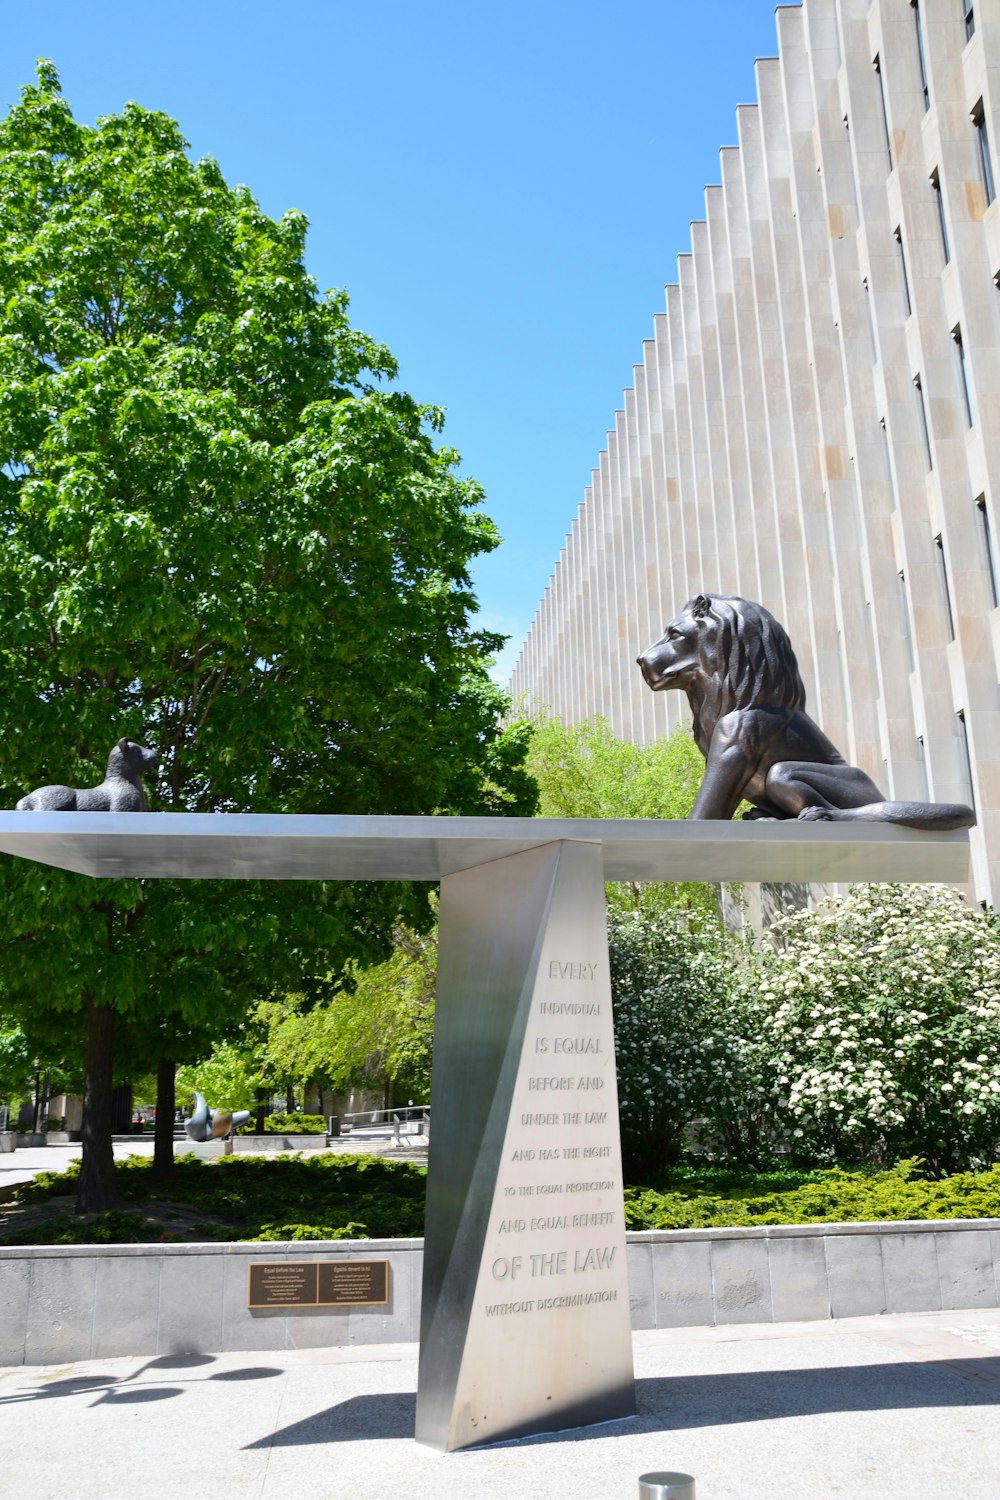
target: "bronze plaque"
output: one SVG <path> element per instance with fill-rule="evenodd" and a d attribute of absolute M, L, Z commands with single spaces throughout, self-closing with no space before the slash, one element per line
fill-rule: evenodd
<path fill-rule="evenodd" d="M 316 1306 L 317 1302 L 317 1262 L 299 1263 L 280 1262 L 249 1264 L 248 1307 L 255 1308 Z"/>
<path fill-rule="evenodd" d="M 318 1300 L 321 1305 L 386 1305 L 388 1301 L 388 1260 L 363 1261 L 357 1260 L 319 1262 Z"/>
<path fill-rule="evenodd" d="M 324 1262 L 251 1263 L 249 1267 L 248 1308 L 254 1309 L 362 1305 L 388 1305 L 388 1261 L 356 1261 L 347 1259 Z"/>

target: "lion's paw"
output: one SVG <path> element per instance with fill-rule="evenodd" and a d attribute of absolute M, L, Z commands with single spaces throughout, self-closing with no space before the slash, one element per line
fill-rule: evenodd
<path fill-rule="evenodd" d="M 833 820 L 831 811 L 825 807 L 817 806 L 803 808 L 798 815 L 798 820 L 803 821 L 831 821 Z"/>

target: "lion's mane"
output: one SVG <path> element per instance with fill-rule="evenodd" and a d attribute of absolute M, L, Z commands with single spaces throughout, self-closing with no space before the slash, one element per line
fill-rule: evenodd
<path fill-rule="evenodd" d="M 714 664 L 710 663 L 707 652 L 702 652 L 706 670 L 692 699 L 694 739 L 706 756 L 711 732 L 702 730 L 701 718 L 705 712 L 710 725 L 732 710 L 764 706 L 797 711 L 805 707 L 806 694 L 790 639 L 781 624 L 762 606 L 737 596 L 712 594 L 688 601 L 684 611 L 704 619 L 705 612 L 700 600 L 708 599 L 710 613 L 718 623 Z"/>

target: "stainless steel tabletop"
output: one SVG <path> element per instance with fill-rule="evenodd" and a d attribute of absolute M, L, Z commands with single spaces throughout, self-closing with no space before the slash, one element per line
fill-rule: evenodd
<path fill-rule="evenodd" d="M 435 880 L 560 839 L 601 844 L 605 879 L 654 880 L 829 882 L 882 880 L 962 882 L 969 878 L 968 832 L 929 833 L 877 823 L 756 822 L 544 819 L 431 816 L 330 816 L 157 813 L 53 813 L 0 811 L 0 851 L 54 866 L 102 877 L 178 878 Z"/>

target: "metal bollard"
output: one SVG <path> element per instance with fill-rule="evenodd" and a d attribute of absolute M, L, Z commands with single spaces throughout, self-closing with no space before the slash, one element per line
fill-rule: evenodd
<path fill-rule="evenodd" d="M 648 1473 L 639 1477 L 639 1500 L 696 1500 L 695 1480 L 692 1476 L 678 1472 L 661 1471 Z"/>

